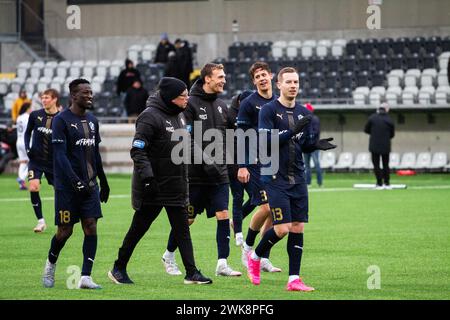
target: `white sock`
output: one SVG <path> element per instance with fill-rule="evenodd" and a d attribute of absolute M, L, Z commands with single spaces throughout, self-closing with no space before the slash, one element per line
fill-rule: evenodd
<path fill-rule="evenodd" d="M 166 249 L 166 250 L 163 256 L 166 260 L 174 260 L 175 257 L 174 252 L 171 252 Z"/>
<path fill-rule="evenodd" d="M 218 259 L 218 264 L 217 262 L 218 267 L 220 265 L 227 265 L 227 259 Z"/>
<path fill-rule="evenodd" d="M 297 279 L 299 279 L 299 275 L 290 275 L 288 281 L 289 282 L 291 282 Z"/>
<path fill-rule="evenodd" d="M 242 232 L 238 232 L 240 233 L 236 233 L 236 238 L 243 238 L 243 236 Z"/>
<path fill-rule="evenodd" d="M 245 251 L 251 251 L 252 249 L 252 247 L 247 245 L 247 244 L 245 241 L 243 245 Z"/>
<path fill-rule="evenodd" d="M 43 218 L 38 220 L 38 224 L 45 224 L 45 219 Z"/>
<path fill-rule="evenodd" d="M 267 258 L 261 258 L 261 263 L 265 263 L 266 262 L 270 260 Z"/>
<path fill-rule="evenodd" d="M 254 261 L 255 260 L 259 261 L 261 258 L 259 256 L 258 257 L 254 251 L 251 253 L 251 257 Z"/>

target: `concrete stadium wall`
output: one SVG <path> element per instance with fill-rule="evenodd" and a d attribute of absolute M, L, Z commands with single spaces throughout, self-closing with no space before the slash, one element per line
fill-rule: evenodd
<path fill-rule="evenodd" d="M 352 38 L 399 36 L 436 35 L 444 36 L 450 34 L 450 2 L 442 0 L 421 1 L 417 0 L 407 0 L 385 1 L 381 6 L 381 30 L 368 30 L 366 26 L 367 12 L 367 2 L 360 0 L 282 0 L 278 1 L 266 0 L 213 0 L 197 2 L 147 3 L 104 5 L 81 5 L 81 30 L 68 30 L 66 26 L 66 1 L 45 0 L 45 16 L 48 26 L 48 34 L 54 46 L 68 59 L 121 59 L 125 57 L 127 48 L 133 44 L 158 43 L 161 32 L 168 32 L 172 41 L 179 36 L 198 44 L 198 62 L 202 64 L 217 57 L 226 57 L 228 47 L 233 41 L 231 26 L 234 19 L 238 20 L 240 27 L 238 39 L 242 41 L 289 40 Z"/>
<path fill-rule="evenodd" d="M 0 42 L 0 61 L 1 63 L 0 68 L 0 72 L 7 73 L 15 73 L 17 68 L 18 64 L 23 61 L 32 61 L 32 57 L 17 43 L 12 43 Z"/>

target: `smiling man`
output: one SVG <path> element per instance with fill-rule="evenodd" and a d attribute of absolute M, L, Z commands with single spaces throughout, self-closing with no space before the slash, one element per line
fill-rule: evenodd
<path fill-rule="evenodd" d="M 217 217 L 217 228 L 216 237 L 218 252 L 218 260 L 216 271 L 216 276 L 240 276 L 241 272 L 235 271 L 226 263 L 230 252 L 230 230 L 228 209 L 229 193 L 229 180 L 226 162 L 226 149 L 223 143 L 225 141 L 226 129 L 234 127 L 227 115 L 228 108 L 224 101 L 218 98 L 218 94 L 222 93 L 226 82 L 224 69 L 222 64 L 207 63 L 201 70 L 201 78 L 195 83 L 191 89 L 188 106 L 184 113 L 188 126 L 193 128 L 195 122 L 201 123 L 202 135 L 209 129 L 219 130 L 223 137 L 222 142 L 215 142 L 217 150 L 222 150 L 222 163 L 206 163 L 189 165 L 189 224 L 193 223 L 196 216 L 206 210 L 208 218 Z M 162 258 L 167 272 L 172 275 L 177 275 L 181 274 L 176 265 L 174 255 L 177 245 L 172 231 L 168 243 L 167 249 Z M 208 141 L 202 141 L 201 152 L 209 145 Z M 195 129 L 191 138 L 196 142 Z"/>
<path fill-rule="evenodd" d="M 109 188 L 102 164 L 99 148 L 100 139 L 98 122 L 95 116 L 86 111 L 93 108 L 93 93 L 89 82 L 84 79 L 76 79 L 69 84 L 70 94 L 73 104 L 54 118 L 52 126 L 52 135 L 54 170 L 55 208 L 55 223 L 58 229 L 52 240 L 42 279 L 44 287 L 54 287 L 56 264 L 59 254 L 73 231 L 73 226 L 81 220 L 84 235 L 83 250 L 83 263 L 80 281 L 78 287 L 82 289 L 97 289 L 101 287 L 92 281 L 91 274 L 97 247 L 97 219 L 102 217 L 100 202 L 107 202 L 109 195 Z M 100 181 L 100 191 L 97 182 L 97 176 Z"/>

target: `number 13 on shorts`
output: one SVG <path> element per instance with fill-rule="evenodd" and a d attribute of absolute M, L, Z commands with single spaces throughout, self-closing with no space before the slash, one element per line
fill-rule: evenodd
<path fill-rule="evenodd" d="M 273 217 L 273 221 L 276 221 L 283 220 L 283 216 L 281 208 L 271 208 L 272 215 Z"/>

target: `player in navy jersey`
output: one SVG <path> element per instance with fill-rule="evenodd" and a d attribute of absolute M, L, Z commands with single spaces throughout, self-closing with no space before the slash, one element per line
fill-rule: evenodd
<path fill-rule="evenodd" d="M 240 182 L 247 185 L 248 189 L 251 190 L 251 201 L 252 205 L 259 206 L 258 210 L 253 214 L 245 241 L 242 247 L 242 262 L 245 267 L 247 264 L 247 253 L 251 251 L 258 233 L 262 228 L 262 233 L 272 226 L 272 221 L 268 202 L 266 192 L 260 180 L 260 165 L 259 161 L 255 161 L 258 155 L 258 142 L 245 141 L 245 163 L 240 163 L 237 177 Z M 255 62 L 251 67 L 249 72 L 257 91 L 246 98 L 241 102 L 237 119 L 237 128 L 246 131 L 253 130 L 256 137 L 258 130 L 258 118 L 261 108 L 266 104 L 278 98 L 272 91 L 272 83 L 273 75 L 267 63 L 263 62 Z M 269 258 L 270 251 L 264 253 L 261 263 L 261 270 L 268 272 L 280 272 L 281 269 L 273 266 L 268 258 Z M 238 151 L 241 146 L 238 140 Z"/>
<path fill-rule="evenodd" d="M 42 175 L 44 174 L 49 185 L 53 185 L 53 165 L 52 130 L 51 128 L 54 117 L 58 114 L 57 103 L 60 94 L 54 89 L 47 89 L 42 94 L 40 98 L 44 109 L 36 110 L 31 113 L 25 133 L 25 147 L 30 160 L 29 164 L 28 173 L 29 189 L 32 206 L 38 222 L 33 232 L 39 233 L 45 231 L 46 227 L 46 223 L 43 217 L 41 199 L 39 194 Z"/>
<path fill-rule="evenodd" d="M 81 220 L 84 235 L 83 250 L 83 263 L 81 275 L 78 287 L 85 289 L 96 289 L 101 287 L 92 281 L 91 275 L 97 247 L 97 219 L 102 217 L 100 202 L 107 202 L 109 195 L 109 188 L 102 164 L 99 148 L 100 139 L 98 122 L 95 116 L 86 111 L 93 108 L 92 91 L 89 81 L 83 79 L 76 79 L 69 84 L 70 94 L 72 101 L 71 106 L 55 117 L 52 126 L 52 135 L 54 170 L 55 208 L 55 223 L 58 229 L 52 240 L 43 275 L 43 286 L 48 287 L 53 287 L 56 264 L 59 254 L 73 231 L 73 226 Z M 100 182 L 100 191 L 97 182 L 97 176 Z"/>
<path fill-rule="evenodd" d="M 279 162 L 278 171 L 270 174 L 261 171 L 261 179 L 264 183 L 273 219 L 273 227 L 266 232 L 255 250 L 248 253 L 248 275 L 252 283 L 256 285 L 260 285 L 260 260 L 264 253 L 288 234 L 287 247 L 289 259 L 289 278 L 286 289 L 290 291 L 311 291 L 315 289 L 305 285 L 300 277 L 300 267 L 303 248 L 303 240 L 304 224 L 308 222 L 308 196 L 302 152 L 310 152 L 316 150 L 327 150 L 337 147 L 329 142 L 332 138 L 319 140 L 314 134 L 309 123 L 312 117 L 311 112 L 296 102 L 296 97 L 299 90 L 299 77 L 297 71 L 293 68 L 287 67 L 279 71 L 277 85 L 280 91 L 280 97 L 276 100 L 266 104 L 259 114 L 259 130 L 261 135 L 268 137 L 271 143 L 270 133 L 278 133 L 279 141 Z"/>

